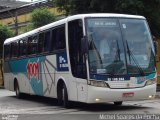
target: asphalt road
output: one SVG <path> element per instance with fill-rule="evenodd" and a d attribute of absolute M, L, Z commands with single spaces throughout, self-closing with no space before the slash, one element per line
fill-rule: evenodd
<path fill-rule="evenodd" d="M 149 118 L 155 120 L 159 120 L 160 118 L 160 100 L 158 97 L 155 99 L 151 100 L 126 102 L 121 106 L 116 106 L 111 103 L 101 104 L 90 104 L 76 103 L 72 103 L 72 107 L 70 109 L 66 109 L 61 107 L 57 105 L 57 100 L 55 99 L 43 97 L 27 95 L 24 99 L 18 99 L 15 97 L 15 93 L 13 92 L 7 91 L 9 90 L 0 89 L 0 115 L 1 113 L 0 119 L 5 120 L 98 120 L 102 119 L 107 120 L 113 120 L 117 119 L 122 120 L 122 119 L 127 120 L 131 119 L 132 120 L 148 120 Z"/>

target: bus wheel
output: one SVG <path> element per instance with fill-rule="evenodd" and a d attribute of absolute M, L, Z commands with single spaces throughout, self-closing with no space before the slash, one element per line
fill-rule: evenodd
<path fill-rule="evenodd" d="M 66 108 L 69 108 L 69 104 L 68 97 L 67 89 L 65 84 L 63 84 L 61 89 L 58 90 L 58 101 L 59 105 L 60 105 Z"/>
<path fill-rule="evenodd" d="M 118 106 L 122 105 L 123 102 L 121 101 L 117 101 L 119 102 L 114 102 L 114 105 Z"/>
<path fill-rule="evenodd" d="M 22 93 L 20 93 L 18 82 L 16 80 L 15 85 L 15 89 L 16 97 L 18 98 L 22 98 Z"/>

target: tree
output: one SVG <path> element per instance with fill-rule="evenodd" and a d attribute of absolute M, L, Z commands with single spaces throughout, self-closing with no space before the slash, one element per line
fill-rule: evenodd
<path fill-rule="evenodd" d="M 57 6 L 60 11 L 66 11 L 66 15 L 69 15 L 85 13 L 122 13 L 129 14 L 142 15 L 146 17 L 149 24 L 151 28 L 152 34 L 158 37 L 160 37 L 160 8 L 160 0 L 83 0 L 83 3 L 82 0 L 53 0 L 53 3 Z"/>
<path fill-rule="evenodd" d="M 32 13 L 31 18 L 31 22 L 33 23 L 33 27 L 36 28 L 37 28 L 50 23 L 54 21 L 55 21 L 55 16 L 46 8 L 37 8 L 39 9 L 35 9 Z"/>
<path fill-rule="evenodd" d="M 119 0 L 117 4 L 116 3 L 116 8 L 119 13 L 124 13 L 131 14 L 142 15 L 146 17 L 151 29 L 153 35 L 157 36 L 155 37 L 160 37 L 160 9 L 159 10 L 160 6 L 160 0 L 147 0 L 149 1 L 145 0 Z"/>
<path fill-rule="evenodd" d="M 0 68 L 2 79 L 3 81 L 3 77 L 2 64 L 2 56 L 3 46 L 4 40 L 8 38 L 13 36 L 13 32 L 10 31 L 6 26 L 0 25 Z M 2 84 L 3 84 L 3 83 L 2 82 Z"/>
<path fill-rule="evenodd" d="M 71 6 L 73 5 L 72 1 L 73 3 L 73 0 L 52 0 L 54 5 L 57 5 L 58 7 L 59 12 L 62 12 L 64 10 L 67 16 L 68 15 L 69 15 L 71 11 L 73 8 Z"/>
<path fill-rule="evenodd" d="M 6 26 L 0 25 L 0 58 L 2 58 L 3 44 L 5 39 L 6 39 L 13 36 L 13 32 L 9 30 Z"/>

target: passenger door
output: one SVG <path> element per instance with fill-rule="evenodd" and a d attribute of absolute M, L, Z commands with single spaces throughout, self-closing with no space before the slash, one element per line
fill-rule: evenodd
<path fill-rule="evenodd" d="M 82 53 L 81 50 L 81 40 L 83 36 L 83 24 L 81 19 L 77 19 L 79 20 L 74 20 L 69 22 L 68 25 L 68 30 L 69 46 L 69 51 L 71 67 L 72 74 L 76 81 L 78 94 L 77 93 L 78 101 L 85 102 L 86 102 L 87 98 L 87 82 L 86 77 L 87 79 L 87 74 L 86 67 L 85 58 Z"/>

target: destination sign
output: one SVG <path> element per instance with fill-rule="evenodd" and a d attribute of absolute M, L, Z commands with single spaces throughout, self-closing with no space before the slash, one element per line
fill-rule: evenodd
<path fill-rule="evenodd" d="M 112 20 L 111 18 L 111 20 L 105 19 L 93 19 L 88 21 L 88 26 L 91 27 L 117 27 L 118 25 L 116 20 Z"/>

